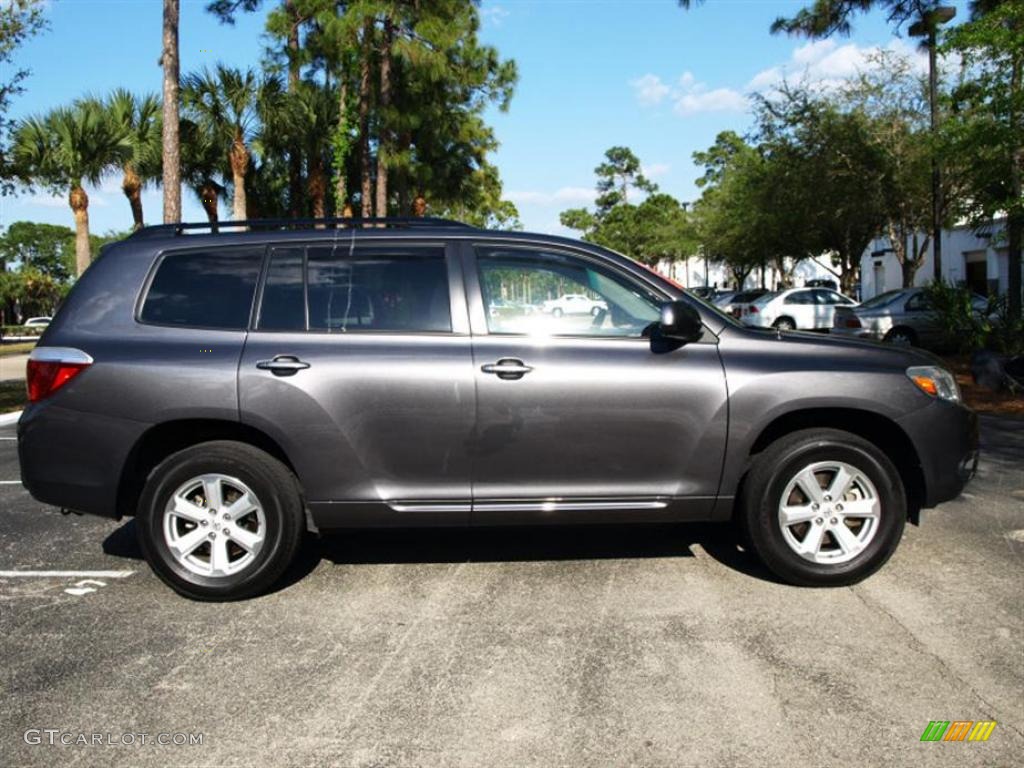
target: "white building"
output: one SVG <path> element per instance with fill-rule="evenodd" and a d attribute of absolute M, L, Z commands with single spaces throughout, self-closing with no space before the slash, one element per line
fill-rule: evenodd
<path fill-rule="evenodd" d="M 732 272 L 724 264 L 706 260 L 701 256 L 695 255 L 683 260 L 671 261 L 667 259 L 660 261 L 654 268 L 661 274 L 673 280 L 685 288 L 692 288 L 705 286 L 716 287 L 721 290 L 736 290 L 760 287 L 762 283 L 761 270 L 757 269 L 749 274 L 743 286 L 736 286 Z M 787 259 L 793 287 L 799 287 L 812 279 L 830 279 L 839 282 L 836 274 L 815 260 L 806 259 L 799 262 L 794 266 Z M 764 280 L 765 287 L 772 289 L 779 287 L 782 277 L 775 268 L 768 266 L 765 271 Z M 828 261 L 826 256 L 820 261 Z"/>
<path fill-rule="evenodd" d="M 977 229 L 966 225 L 944 230 L 942 238 L 942 276 L 946 282 L 965 285 L 978 294 L 985 295 L 991 293 L 1006 294 L 1008 282 L 1008 258 L 1004 221 L 997 221 Z M 861 277 L 862 299 L 867 299 L 886 291 L 903 287 L 902 271 L 887 237 L 875 238 L 864 252 L 861 261 Z M 931 282 L 934 276 L 932 250 L 929 244 L 924 261 L 915 276 L 914 285 L 923 285 Z M 918 235 L 919 240 L 924 237 L 923 233 Z"/>

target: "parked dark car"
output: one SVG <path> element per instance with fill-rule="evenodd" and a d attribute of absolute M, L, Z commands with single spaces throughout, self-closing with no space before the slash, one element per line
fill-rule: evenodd
<path fill-rule="evenodd" d="M 976 416 L 963 406 L 954 377 L 934 359 L 912 350 L 802 334 L 748 329 L 640 265 L 595 245 L 549 236 L 488 231 L 422 218 L 354 227 L 355 221 L 251 222 L 210 235 L 189 224 L 145 228 L 105 250 L 77 283 L 31 356 L 27 373 L 30 401 L 17 426 L 23 485 L 44 504 L 116 518 L 135 515 L 142 550 L 158 576 L 183 595 L 199 599 L 237 599 L 269 589 L 293 560 L 306 528 L 323 533 L 359 527 L 694 521 L 732 521 L 771 570 L 793 585 L 853 584 L 878 569 L 895 550 L 908 517 L 958 495 L 976 463 Z M 552 287 L 600 297 L 606 307 L 596 314 L 555 316 L 530 310 Z M 522 300 L 489 312 L 501 295 Z"/>

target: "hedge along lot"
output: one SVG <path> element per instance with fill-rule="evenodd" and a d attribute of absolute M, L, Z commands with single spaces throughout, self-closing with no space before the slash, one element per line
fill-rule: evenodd
<path fill-rule="evenodd" d="M 19 355 L 30 353 L 36 344 L 35 340 L 28 342 L 19 342 L 0 345 L 0 357 Z"/>
<path fill-rule="evenodd" d="M 20 380 L 7 381 L 0 382 L 0 413 L 7 413 L 20 410 L 24 408 L 27 402 L 26 386 L 24 381 Z"/>

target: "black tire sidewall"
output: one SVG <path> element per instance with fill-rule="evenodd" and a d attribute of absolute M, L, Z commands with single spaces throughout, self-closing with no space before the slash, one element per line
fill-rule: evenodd
<path fill-rule="evenodd" d="M 807 586 L 833 586 L 854 583 L 873 573 L 889 559 L 901 539 L 907 514 L 904 488 L 895 467 L 876 449 L 850 435 L 851 440 L 832 437 L 809 438 L 783 447 L 777 456 L 764 456 L 764 461 L 773 463 L 763 467 L 753 479 L 749 504 L 747 526 L 753 544 L 767 566 L 775 573 L 791 583 Z M 881 512 L 878 523 L 879 529 L 866 548 L 850 561 L 836 564 L 818 564 L 805 559 L 791 549 L 784 539 L 778 517 L 778 504 L 787 485 L 798 472 L 808 465 L 820 461 L 842 461 L 855 467 L 868 477 L 879 495 Z"/>
<path fill-rule="evenodd" d="M 140 499 L 138 521 L 140 542 L 147 560 L 159 577 L 182 594 L 198 599 L 234 599 L 248 596 L 263 589 L 280 573 L 282 556 L 291 557 L 289 539 L 293 534 L 296 498 L 289 498 L 290 487 L 282 486 L 282 475 L 258 464 L 245 451 L 217 449 L 204 450 L 201 445 L 170 456 L 153 471 Z M 165 507 L 170 497 L 182 484 L 195 477 L 208 473 L 218 473 L 234 477 L 247 485 L 256 495 L 262 507 L 267 531 L 263 545 L 254 562 L 238 573 L 222 577 L 209 577 L 194 573 L 179 563 L 168 549 L 163 533 Z M 270 457 L 250 449 L 267 461 L 275 461 Z"/>

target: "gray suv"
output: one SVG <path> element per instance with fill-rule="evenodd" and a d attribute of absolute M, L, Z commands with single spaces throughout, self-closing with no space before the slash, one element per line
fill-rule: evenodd
<path fill-rule="evenodd" d="M 28 368 L 30 402 L 17 426 L 23 483 L 37 500 L 66 509 L 116 518 L 135 515 L 142 549 L 156 574 L 179 593 L 198 599 L 239 599 L 268 589 L 292 562 L 305 532 L 364 527 L 692 521 L 733 521 L 765 564 L 784 581 L 800 585 L 845 585 L 865 578 L 891 557 L 908 518 L 959 494 L 976 464 L 976 418 L 962 403 L 955 380 L 939 361 L 918 351 L 796 333 L 750 330 L 639 264 L 596 246 L 550 236 L 486 231 L 439 220 L 249 222 L 213 234 L 188 224 L 146 228 L 105 250 L 79 281 L 32 353 Z M 536 309 L 566 293 L 588 296 L 600 311 L 557 316 Z"/>

